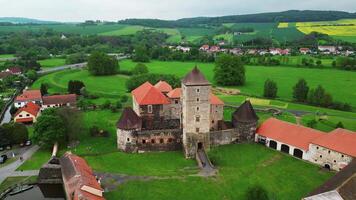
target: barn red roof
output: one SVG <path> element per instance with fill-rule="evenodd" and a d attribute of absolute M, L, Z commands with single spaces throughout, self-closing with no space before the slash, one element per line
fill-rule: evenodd
<path fill-rule="evenodd" d="M 219 98 L 215 95 L 211 93 L 210 96 L 210 103 L 213 105 L 224 105 L 224 102 Z"/>
<path fill-rule="evenodd" d="M 270 118 L 264 122 L 258 129 L 257 133 L 262 136 L 264 136 L 277 141 L 308 151 L 310 143 L 314 140 L 325 135 L 325 133 L 323 132 L 306 127 L 300 125 L 296 125 L 291 123 L 282 121 L 274 118 Z"/>
<path fill-rule="evenodd" d="M 172 86 L 170 85 L 165 81 L 158 81 L 160 82 L 156 83 L 154 87 L 155 87 L 160 90 L 160 91 L 164 93 L 168 93 L 168 92 L 172 91 Z"/>
<path fill-rule="evenodd" d="M 177 88 L 175 89 L 174 89 L 167 94 L 168 97 L 173 99 L 180 98 L 182 93 L 182 89 L 181 88 Z"/>
<path fill-rule="evenodd" d="M 17 123 L 24 123 L 29 122 L 33 122 L 33 118 L 19 118 L 15 120 Z"/>
<path fill-rule="evenodd" d="M 165 96 L 163 95 L 161 91 L 160 91 L 151 84 L 148 82 L 146 82 L 131 92 L 136 101 L 139 105 L 154 105 L 169 104 L 169 102 Z"/>
<path fill-rule="evenodd" d="M 31 114 L 35 116 L 37 116 L 37 114 L 38 114 L 40 110 L 40 106 L 38 106 L 38 105 L 31 102 L 28 102 L 25 106 L 21 108 L 16 112 L 14 116 L 16 116 L 22 112 L 23 111 L 24 111 Z"/>
<path fill-rule="evenodd" d="M 40 90 L 25 90 L 27 91 L 23 91 L 23 93 L 21 95 L 17 96 L 15 101 L 32 101 L 36 100 L 37 101 L 42 100 L 42 96 Z"/>
<path fill-rule="evenodd" d="M 44 96 L 43 99 L 43 104 L 45 105 L 62 104 L 68 104 L 66 103 L 75 104 L 76 102 L 76 95 L 74 94 L 68 94 L 66 95 L 60 95 Z"/>
<path fill-rule="evenodd" d="M 22 73 L 22 69 L 20 67 L 17 66 L 11 67 L 6 70 L 13 74 L 17 74 Z"/>
<path fill-rule="evenodd" d="M 338 128 L 331 132 L 327 134 L 326 134 L 322 137 L 316 138 L 316 139 L 312 141 L 312 143 L 338 152 L 341 153 L 354 157 L 356 157 L 356 132 L 349 131 L 344 129 Z"/>
<path fill-rule="evenodd" d="M 67 196 L 74 200 L 78 199 L 83 200 L 105 200 L 102 194 L 103 190 L 102 188 L 96 179 L 91 168 L 84 159 L 78 156 L 74 155 L 70 153 L 66 153 L 65 155 L 60 158 L 60 163 L 62 167 L 62 170 L 64 186 Z"/>

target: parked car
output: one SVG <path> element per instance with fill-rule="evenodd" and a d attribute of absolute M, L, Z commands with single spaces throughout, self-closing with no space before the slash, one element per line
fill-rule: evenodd
<path fill-rule="evenodd" d="M 0 151 L 4 151 L 5 149 L 5 147 L 4 146 L 0 146 Z"/>
<path fill-rule="evenodd" d="M 10 144 L 6 146 L 7 151 L 8 150 L 12 149 L 12 145 Z"/>
<path fill-rule="evenodd" d="M 0 156 L 0 164 L 4 164 L 8 158 L 7 155 L 4 155 Z"/>
<path fill-rule="evenodd" d="M 33 143 L 29 140 L 25 142 L 25 146 L 31 146 L 32 144 Z"/>

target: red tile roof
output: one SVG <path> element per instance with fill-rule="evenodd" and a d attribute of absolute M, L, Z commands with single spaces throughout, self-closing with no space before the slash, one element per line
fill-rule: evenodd
<path fill-rule="evenodd" d="M 210 96 L 210 103 L 213 105 L 224 105 L 224 102 L 219 98 L 215 95 L 211 93 Z"/>
<path fill-rule="evenodd" d="M 14 116 L 16 116 L 22 112 L 23 111 L 24 111 L 35 116 L 37 116 L 40 110 L 40 106 L 38 106 L 38 105 L 31 102 L 28 102 L 25 106 L 21 108 L 16 112 Z"/>
<path fill-rule="evenodd" d="M 33 118 L 20 118 L 16 119 L 16 122 L 20 123 L 33 122 Z"/>
<path fill-rule="evenodd" d="M 155 87 L 160 90 L 160 91 L 164 93 L 168 93 L 168 92 L 172 91 L 172 86 L 170 85 L 165 81 L 158 81 L 160 82 L 156 83 L 154 87 Z"/>
<path fill-rule="evenodd" d="M 76 95 L 74 94 L 68 94 L 66 95 L 60 95 L 44 96 L 43 99 L 43 105 L 63 104 L 68 104 L 66 103 L 75 104 L 76 102 Z"/>
<path fill-rule="evenodd" d="M 310 143 L 314 140 L 325 135 L 325 133 L 323 132 L 306 127 L 286 122 L 274 118 L 270 118 L 264 122 L 258 129 L 257 133 L 262 136 L 264 136 L 277 141 L 308 151 Z"/>
<path fill-rule="evenodd" d="M 15 67 L 11 67 L 7 69 L 9 72 L 13 74 L 17 74 L 22 73 L 22 69 L 20 67 L 14 66 Z"/>
<path fill-rule="evenodd" d="M 74 197 L 69 199 L 78 200 L 105 200 L 102 194 L 103 190 L 102 188 L 96 179 L 92 170 L 85 160 L 78 156 L 74 155 L 70 153 L 66 153 L 60 160 L 62 168 L 63 179 L 65 191 L 66 191 L 67 197 Z"/>
<path fill-rule="evenodd" d="M 24 92 L 20 95 L 16 97 L 15 101 L 32 101 L 36 100 L 38 101 L 42 100 L 42 96 L 40 90 L 25 90 L 27 91 L 22 91 Z"/>
<path fill-rule="evenodd" d="M 322 137 L 316 138 L 316 139 L 312 141 L 312 143 L 338 152 L 341 153 L 354 157 L 356 157 L 356 132 L 354 132 L 347 130 L 339 128 L 327 134 L 326 134 Z"/>
<path fill-rule="evenodd" d="M 149 83 L 150 82 L 146 82 L 131 92 L 136 101 L 139 105 L 154 105 L 169 104 L 169 102 L 167 98 L 156 88 Z"/>
<path fill-rule="evenodd" d="M 167 94 L 168 97 L 173 99 L 180 98 L 182 93 L 182 89 L 181 88 L 177 88 L 175 89 L 174 89 Z"/>

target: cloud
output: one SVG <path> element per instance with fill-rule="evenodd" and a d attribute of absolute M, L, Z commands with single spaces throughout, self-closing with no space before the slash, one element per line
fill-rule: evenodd
<path fill-rule="evenodd" d="M 149 18 L 172 19 L 201 16 L 217 16 L 237 14 L 243 14 L 263 12 L 281 11 L 294 9 L 303 10 L 339 10 L 355 12 L 354 0 L 341 0 L 337 1 L 325 0 L 235 0 L 20 0 L 0 0 L 0 15 L 10 17 L 24 17 L 62 21 L 82 21 L 88 19 L 93 19 L 110 20 L 114 21 L 127 18 Z"/>

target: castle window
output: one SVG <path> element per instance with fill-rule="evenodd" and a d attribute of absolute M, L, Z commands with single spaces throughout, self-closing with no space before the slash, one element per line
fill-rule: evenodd
<path fill-rule="evenodd" d="M 180 102 L 177 100 L 175 100 L 175 104 L 178 104 Z"/>
<path fill-rule="evenodd" d="M 155 143 L 155 139 L 151 139 L 151 143 L 154 144 Z"/>
<path fill-rule="evenodd" d="M 144 140 L 143 138 L 142 143 L 145 144 L 146 142 L 145 138 Z"/>
<path fill-rule="evenodd" d="M 22 115 L 19 115 L 19 117 L 22 117 Z"/>
<path fill-rule="evenodd" d="M 201 101 L 199 100 L 201 99 L 197 98 L 197 102 Z"/>
<path fill-rule="evenodd" d="M 196 90 L 198 94 L 200 91 L 200 89 L 199 89 Z"/>
<path fill-rule="evenodd" d="M 317 162 L 317 159 L 315 159 L 315 162 Z"/>
<path fill-rule="evenodd" d="M 152 105 L 148 105 L 147 107 L 148 109 L 148 113 L 152 113 L 153 112 Z"/>
<path fill-rule="evenodd" d="M 343 158 L 344 156 L 345 155 L 340 156 Z"/>
<path fill-rule="evenodd" d="M 130 142 L 130 138 L 127 138 L 127 142 Z"/>
<path fill-rule="evenodd" d="M 200 129 L 198 128 L 196 128 L 196 132 L 199 133 Z"/>
<path fill-rule="evenodd" d="M 200 122 L 200 116 L 196 116 L 196 122 Z"/>
<path fill-rule="evenodd" d="M 214 123 L 214 120 L 212 120 L 212 123 Z"/>
<path fill-rule="evenodd" d="M 319 147 L 316 147 L 316 149 L 319 149 Z"/>
<path fill-rule="evenodd" d="M 199 111 L 199 107 L 197 107 L 196 110 Z"/>
<path fill-rule="evenodd" d="M 172 137 L 171 139 L 170 137 L 168 140 L 168 143 L 172 143 L 173 141 Z"/>
<path fill-rule="evenodd" d="M 336 160 L 334 160 L 334 163 L 336 163 Z"/>
<path fill-rule="evenodd" d="M 31 115 L 27 114 L 25 115 L 28 117 Z"/>
<path fill-rule="evenodd" d="M 160 141 L 161 144 L 164 143 L 164 139 L 161 138 Z"/>
<path fill-rule="evenodd" d="M 320 158 L 322 158 L 322 155 L 320 155 Z"/>
<path fill-rule="evenodd" d="M 331 152 L 329 149 L 328 153 L 330 154 Z"/>

